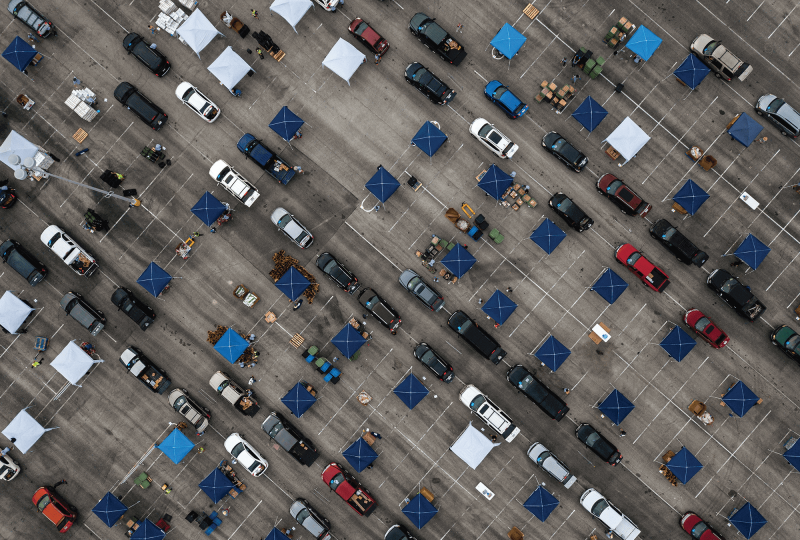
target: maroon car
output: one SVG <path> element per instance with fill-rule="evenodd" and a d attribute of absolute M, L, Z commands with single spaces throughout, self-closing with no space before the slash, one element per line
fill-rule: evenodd
<path fill-rule="evenodd" d="M 725 346 L 729 341 L 728 335 L 724 332 L 712 321 L 707 317 L 698 309 L 689 309 L 684 317 L 684 322 L 714 348 L 719 349 Z"/>
<path fill-rule="evenodd" d="M 370 51 L 381 57 L 389 50 L 389 45 L 387 41 L 372 28 L 369 24 L 360 18 L 355 18 L 349 26 L 349 32 L 360 41 L 368 47 Z"/>
<path fill-rule="evenodd" d="M 651 209 L 652 205 L 646 202 L 632 190 L 622 181 L 612 174 L 605 174 L 597 181 L 597 191 L 609 199 L 624 213 L 631 216 L 636 216 L 644 218 Z"/>
<path fill-rule="evenodd" d="M 722 536 L 721 536 L 701 519 L 698 515 L 692 512 L 687 512 L 682 518 L 680 522 L 683 530 L 692 536 L 695 540 L 724 540 Z"/>

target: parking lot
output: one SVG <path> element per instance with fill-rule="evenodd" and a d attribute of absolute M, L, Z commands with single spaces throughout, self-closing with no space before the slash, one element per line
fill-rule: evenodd
<path fill-rule="evenodd" d="M 277 528 L 294 527 L 293 538 L 312 538 L 288 513 L 292 502 L 301 497 L 329 520 L 335 539 L 381 538 L 397 522 L 422 539 L 505 538 L 514 526 L 530 538 L 604 538 L 607 528 L 580 505 L 581 493 L 595 487 L 641 529 L 641 538 L 688 539 L 678 521 L 693 511 L 729 540 L 741 533 L 727 519 L 748 502 L 767 520 L 754 539 L 800 538 L 800 482 L 797 471 L 782 455 L 788 440 L 798 437 L 796 383 L 800 366 L 770 343 L 770 333 L 783 324 L 797 329 L 799 236 L 798 145 L 752 108 L 768 92 L 800 108 L 796 60 L 798 13 L 790 3 L 678 1 L 660 6 L 629 2 L 535 2 L 536 19 L 522 14 L 528 2 L 348 0 L 331 14 L 314 4 L 293 29 L 269 4 L 199 2 L 198 7 L 222 34 L 198 54 L 162 30 L 150 32 L 160 8 L 153 1 L 64 3 L 38 0 L 31 4 L 51 19 L 59 34 L 34 44 L 44 58 L 25 75 L 4 61 L 0 83 L 1 139 L 14 131 L 59 159 L 48 172 L 105 191 L 99 175 L 106 169 L 125 174 L 121 189 L 137 189 L 138 208 L 55 178 L 21 182 L 5 164 L 1 166 L 20 200 L 1 214 L 2 239 L 16 239 L 49 268 L 45 280 L 34 289 L 6 265 L 0 268 L 0 284 L 34 308 L 21 334 L 0 336 L 0 426 L 4 429 L 24 408 L 47 432 L 24 454 L 1 437 L 23 472 L 0 491 L 4 520 L 0 538 L 57 538 L 56 528 L 30 504 L 35 489 L 68 480 L 58 491 L 80 514 L 68 534 L 78 538 L 123 538 L 127 520 L 171 516 L 170 538 L 196 538 L 203 533 L 186 514 L 218 511 L 221 523 L 211 537 L 261 539 Z M 204 435 L 183 431 L 195 446 L 176 465 L 157 447 L 183 419 L 161 395 L 146 391 L 116 360 L 129 345 L 138 347 L 214 416 Z M 489 438 L 493 431 L 459 401 L 459 393 L 470 383 L 492 398 L 522 430 L 515 440 L 498 444 L 475 470 L 449 449 L 470 423 Z M 367 431 L 380 433 L 373 467 L 355 475 L 379 505 L 369 517 L 358 516 L 320 479 L 324 467 L 334 461 L 354 470 L 341 454 Z M 705 32 L 754 67 L 746 81 L 725 81 L 710 74 L 692 91 L 672 74 L 686 59 L 692 39 Z M 247 489 L 214 503 L 198 486 L 229 455 L 222 443 L 233 432 L 243 435 L 270 464 L 258 479 L 232 465 Z M 324 276 L 314 261 L 328 251 L 400 313 L 402 324 L 394 336 L 349 295 Z M 422 10 L 461 41 L 469 56 L 458 66 L 447 65 L 408 33 L 408 20 Z M 705 280 L 718 267 L 738 277 L 767 306 L 763 316 L 749 323 L 706 287 Z M 259 427 L 271 410 L 281 412 L 317 447 L 321 457 L 308 468 L 296 462 Z M 57 224 L 98 259 L 99 269 L 91 278 L 75 275 L 44 246 L 39 235 L 50 224 Z M 282 249 L 319 282 L 317 297 L 296 309 L 269 276 Z M 569 405 L 560 423 L 549 418 L 506 380 L 506 371 L 521 363 Z M 476 263 L 453 284 L 419 260 L 434 236 L 465 247 Z M 602 39 L 622 16 L 663 40 L 649 59 L 635 63 L 628 48 L 608 49 Z M 536 207 L 506 208 L 479 187 L 477 177 L 494 163 L 529 190 Z M 701 268 L 683 264 L 649 235 L 649 227 L 666 218 L 710 257 Z M 670 286 L 659 295 L 615 262 L 615 248 L 629 242 L 670 276 Z M 244 133 L 252 133 L 290 165 L 304 170 L 283 186 L 235 147 Z M 462 309 L 508 352 L 497 366 L 479 356 L 446 322 Z M 220 325 L 254 338 L 259 362 L 250 369 L 228 362 L 206 339 Z M 595 183 L 608 172 L 623 180 L 653 208 L 645 218 L 627 216 L 596 192 Z M 152 131 L 113 97 L 115 87 L 129 81 L 170 116 L 162 130 Z M 50 364 L 72 340 L 92 343 L 101 360 L 74 386 Z M 209 177 L 208 169 L 222 158 L 256 186 L 261 195 L 251 208 L 239 203 Z M 411 62 L 420 62 L 458 93 L 446 106 L 436 106 L 403 80 Z M 243 96 L 234 98 L 206 68 L 229 46 L 255 71 L 237 84 Z M 262 410 L 252 418 L 240 414 L 208 385 L 217 370 L 253 392 Z M 58 307 L 67 291 L 77 291 L 109 319 L 95 338 Z M 650 138 L 631 160 L 609 158 L 606 138 L 628 117 Z M 120 45 L 129 32 L 137 32 L 168 58 L 172 68 L 162 79 L 152 74 Z M 495 156 L 468 132 L 475 118 L 486 118 L 520 147 L 511 161 Z M 119 287 L 128 287 L 158 314 L 145 334 L 108 300 Z M 320 64 L 340 37 L 367 57 L 348 83 Z M 252 36 L 243 39 L 218 18 L 225 9 L 255 31 L 266 31 L 287 55 L 280 61 L 257 57 Z M 400 273 L 409 267 L 443 295 L 446 306 L 435 314 L 397 284 Z M 659 470 L 667 453 L 686 447 L 703 466 L 690 481 L 673 485 Z M 587 422 L 617 446 L 624 460 L 612 468 L 575 438 L 575 427 Z M 578 175 L 541 148 L 542 136 L 556 130 L 589 159 Z M 222 108 L 218 120 L 206 124 L 174 95 L 183 80 L 192 83 Z M 531 108 L 513 121 L 480 94 L 493 78 L 502 81 Z M 595 220 L 592 228 L 579 234 L 548 208 L 548 199 L 563 191 Z M 233 218 L 214 233 L 190 211 L 206 191 L 232 206 Z M 693 307 L 702 311 L 731 337 L 726 347 L 715 350 L 691 331 L 682 318 Z M 542 442 L 578 480 L 569 490 L 525 456 L 532 443 Z M 300 250 L 272 224 L 269 217 L 278 206 L 289 210 L 315 237 L 310 249 Z M 392 46 L 380 62 L 346 30 L 356 16 L 368 21 Z M 97 94 L 99 114 L 89 123 L 65 107 L 76 77 Z M 456 377 L 445 385 L 413 357 L 412 350 L 424 341 L 452 365 Z M 351 362 L 332 341 L 353 317 L 371 336 Z M 506 22 L 528 39 L 514 58 L 495 59 L 490 41 Z M 672 198 L 690 178 L 710 196 L 693 216 L 674 211 Z M 419 531 L 402 510 L 423 488 L 433 493 L 436 515 Z M 267 126 L 284 105 L 304 120 L 301 138 L 287 143 Z M 280 400 L 301 380 L 315 387 L 317 400 L 298 420 Z M 152 261 L 172 275 L 169 292 L 156 299 L 135 282 Z M 771 250 L 756 270 L 734 263 L 734 253 L 750 233 Z M 436 122 L 449 139 L 432 157 L 410 142 L 425 121 Z M 576 88 L 562 113 L 535 99 L 543 80 Z M 726 126 L 742 111 L 764 127 L 749 147 L 728 136 Z M 365 186 L 380 165 L 399 182 L 399 189 L 382 205 Z M 761 400 L 740 418 L 722 398 L 740 380 Z M 543 523 L 522 505 L 540 485 L 560 502 Z M 591 133 L 571 116 L 589 95 L 609 113 Z M 469 220 L 482 213 L 489 225 L 479 241 L 457 230 L 445 214 L 452 207 Z M 129 509 L 111 529 L 91 511 L 109 491 Z M 697 343 L 680 362 L 669 356 L 660 343 L 678 326 Z M 342 372 L 338 385 L 327 381 L 300 354 L 313 345 Z M 635 406 L 619 426 L 598 407 L 615 388 Z M 412 373 L 430 392 L 411 410 L 393 391 Z M 549 254 L 529 238 L 549 218 L 567 237 Z M 497 290 L 518 306 L 500 326 L 481 310 Z M 582 46 L 607 60 L 595 80 L 569 62 Z M 628 284 L 612 304 L 592 287 L 609 268 Z M 555 372 L 536 354 L 552 336 L 570 352 Z M 29 30 L 7 12 L 0 40 L 5 46 Z M 109 228 L 92 234 L 82 228 L 87 207 L 107 219 Z M 139 151 L 162 144 L 170 164 L 160 169 Z M 707 172 L 686 153 L 696 145 L 718 162 Z M 233 295 L 240 283 L 260 297 L 252 309 Z M 33 366 L 35 336 L 50 338 L 41 366 Z M 687 408 L 697 399 L 715 419 L 707 426 Z M 607 326 L 610 340 L 596 343 L 588 336 L 599 322 Z M 189 258 L 178 257 L 175 247 L 193 236 Z M 29 112 L 15 102 L 20 93 L 36 101 Z M 134 482 L 143 471 L 153 482 L 146 490 Z M 754 211 L 739 198 L 744 191 L 759 204 Z M 81 128 L 89 134 L 80 144 L 72 136 Z M 495 228 L 505 237 L 499 244 L 488 236 Z"/>

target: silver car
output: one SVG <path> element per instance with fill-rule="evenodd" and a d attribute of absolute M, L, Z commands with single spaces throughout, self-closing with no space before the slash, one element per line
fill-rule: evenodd
<path fill-rule="evenodd" d="M 782 135 L 797 138 L 800 133 L 800 114 L 783 100 L 771 94 L 766 94 L 758 99 L 755 107 L 756 113 L 760 116 L 766 116 L 773 124 L 777 126 Z"/>
<path fill-rule="evenodd" d="M 330 522 L 314 510 L 305 499 L 297 499 L 290 508 L 290 515 L 317 540 L 330 540 L 332 537 L 330 533 Z"/>
<path fill-rule="evenodd" d="M 437 312 L 442 309 L 445 303 L 443 297 L 434 289 L 425 283 L 417 273 L 409 269 L 401 273 L 399 280 L 400 284 L 416 297 L 432 311 Z"/>
<path fill-rule="evenodd" d="M 570 488 L 576 481 L 576 477 L 571 474 L 565 465 L 556 458 L 545 446 L 536 441 L 529 449 L 527 453 L 528 457 L 535 463 L 564 485 L 566 488 Z"/>
<path fill-rule="evenodd" d="M 298 246 L 303 249 L 308 248 L 313 242 L 313 235 L 298 221 L 288 211 L 279 206 L 271 215 L 271 221 L 288 237 Z"/>

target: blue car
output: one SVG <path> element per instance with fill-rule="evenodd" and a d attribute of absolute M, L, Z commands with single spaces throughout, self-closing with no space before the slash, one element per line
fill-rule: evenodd
<path fill-rule="evenodd" d="M 524 103 L 512 93 L 508 87 L 504 86 L 497 80 L 493 80 L 487 84 L 484 91 L 485 97 L 502 109 L 509 118 L 514 119 L 518 118 L 524 115 L 528 109 L 528 105 Z"/>

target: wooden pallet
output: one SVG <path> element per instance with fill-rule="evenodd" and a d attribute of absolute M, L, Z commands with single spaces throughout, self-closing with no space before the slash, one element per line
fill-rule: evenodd
<path fill-rule="evenodd" d="M 529 4 L 522 12 L 532 20 L 541 12 L 531 4 Z"/>
<path fill-rule="evenodd" d="M 283 50 L 279 50 L 276 52 L 269 52 L 270 56 L 272 56 L 276 61 L 280 62 L 285 56 L 285 52 L 281 51 Z"/>
<path fill-rule="evenodd" d="M 79 143 L 83 142 L 88 136 L 88 134 L 85 130 L 81 129 L 78 129 L 72 137 L 75 140 Z"/>
<path fill-rule="evenodd" d="M 295 334 L 291 340 L 290 339 L 290 344 L 296 349 L 300 347 L 304 341 L 304 338 L 298 334 Z"/>

